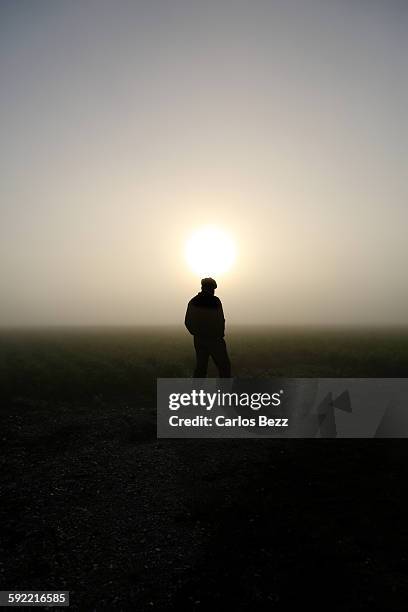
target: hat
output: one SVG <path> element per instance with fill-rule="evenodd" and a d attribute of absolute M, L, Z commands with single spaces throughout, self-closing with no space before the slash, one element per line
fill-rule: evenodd
<path fill-rule="evenodd" d="M 201 287 L 204 288 L 209 288 L 213 289 L 217 288 L 217 284 L 215 280 L 213 278 L 207 277 L 209 278 L 203 278 L 201 281 Z"/>

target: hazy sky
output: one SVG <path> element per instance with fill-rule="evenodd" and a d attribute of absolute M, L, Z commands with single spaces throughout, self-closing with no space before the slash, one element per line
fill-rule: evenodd
<path fill-rule="evenodd" d="M 0 324 L 183 322 L 186 301 L 196 292 L 197 281 L 183 259 L 184 243 L 194 229 L 210 223 L 229 231 L 237 243 L 238 258 L 234 269 L 219 280 L 219 292 L 229 321 L 253 323 L 408 323 L 408 196 L 406 163 L 408 158 L 408 3 L 404 0 L 133 0 L 0 1 Z"/>

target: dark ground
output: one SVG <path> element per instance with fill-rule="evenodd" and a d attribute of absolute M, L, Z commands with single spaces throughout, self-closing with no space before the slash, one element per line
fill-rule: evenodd
<path fill-rule="evenodd" d="M 3 394 L 0 413 L 1 440 L 0 573 L 1 589 L 70 590 L 71 610 L 215 610 L 217 605 L 234 610 L 290 610 L 306 607 L 331 610 L 406 610 L 408 593 L 407 448 L 405 440 L 156 440 L 154 385 L 156 376 L 187 376 L 191 365 L 190 340 L 175 330 L 116 330 L 51 331 L 1 332 L 0 372 Z M 336 376 L 408 376 L 408 335 L 407 331 L 260 330 L 233 330 L 230 338 L 231 354 L 237 375 Z"/>

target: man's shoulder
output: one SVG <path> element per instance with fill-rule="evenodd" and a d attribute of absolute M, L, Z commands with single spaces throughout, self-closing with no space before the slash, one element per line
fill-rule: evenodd
<path fill-rule="evenodd" d="M 205 308 L 219 308 L 221 305 L 221 301 L 217 296 L 211 295 L 204 295 L 199 293 L 189 300 L 189 305 Z"/>

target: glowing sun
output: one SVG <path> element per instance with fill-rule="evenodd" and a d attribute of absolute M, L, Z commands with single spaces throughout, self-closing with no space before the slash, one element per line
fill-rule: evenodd
<path fill-rule="evenodd" d="M 236 250 L 235 245 L 231 237 L 221 229 L 211 226 L 206 226 L 197 230 L 191 235 L 186 244 L 185 253 L 186 259 L 188 264 L 194 273 L 202 277 L 207 276 L 217 276 L 223 274 L 229 270 L 235 261 L 236 255 Z"/>

